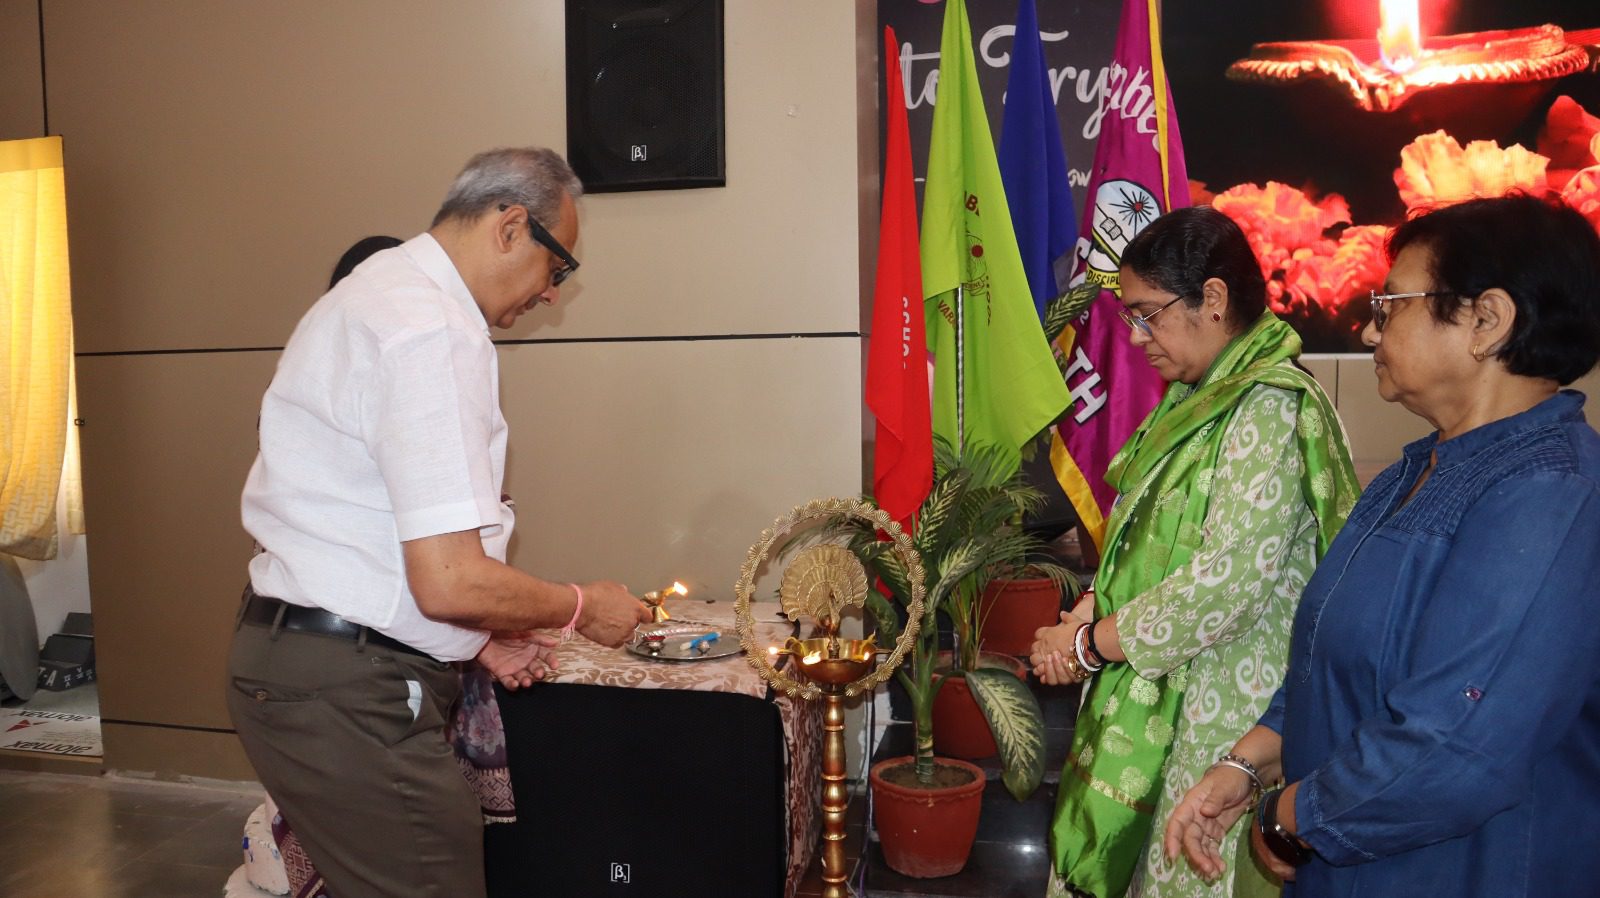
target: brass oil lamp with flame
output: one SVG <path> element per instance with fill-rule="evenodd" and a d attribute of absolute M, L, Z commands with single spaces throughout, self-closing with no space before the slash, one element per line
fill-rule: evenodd
<path fill-rule="evenodd" d="M 652 622 L 658 623 L 672 619 L 665 606 L 666 599 L 687 595 L 688 591 L 682 582 L 674 581 L 670 586 L 644 593 L 640 598 L 651 608 Z"/>
<path fill-rule="evenodd" d="M 823 835 L 822 844 L 824 898 L 849 898 L 844 844 L 847 797 L 844 699 L 876 688 L 894 672 L 914 643 L 920 624 L 924 601 L 922 563 L 909 538 L 886 513 L 858 499 L 815 500 L 778 519 L 751 548 L 736 586 L 735 621 L 747 660 L 769 684 L 791 696 L 825 701 L 822 782 Z M 756 643 L 751 605 L 756 576 L 779 544 L 787 541 L 795 529 L 824 518 L 836 520 L 841 516 L 868 521 L 894 541 L 893 551 L 906 567 L 912 587 L 909 620 L 892 647 L 877 647 L 875 639 L 844 639 L 839 626 L 848 607 L 864 608 L 868 584 L 865 570 L 852 552 L 842 546 L 823 543 L 798 552 L 786 569 L 778 592 L 784 612 L 793 622 L 808 619 L 814 623 L 812 635 L 804 639 L 792 637 L 782 646 L 761 646 Z"/>
<path fill-rule="evenodd" d="M 1335 136 L 1361 135 L 1370 149 L 1372 142 L 1402 144 L 1418 134 L 1442 128 L 1460 140 L 1496 137 L 1516 127 L 1561 77 L 1595 69 L 1600 56 L 1600 29 L 1569 33 L 1554 25 L 1425 37 L 1420 26 L 1418 0 L 1380 0 L 1380 26 L 1376 38 L 1256 43 L 1249 57 L 1232 63 L 1226 75 L 1231 80 L 1297 90 L 1293 104 L 1304 126 Z"/>

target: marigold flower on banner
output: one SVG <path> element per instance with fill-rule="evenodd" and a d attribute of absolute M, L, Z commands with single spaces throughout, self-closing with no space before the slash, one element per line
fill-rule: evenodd
<path fill-rule="evenodd" d="M 1281 183 L 1269 181 L 1264 188 L 1249 184 L 1241 184 L 1219 194 L 1212 201 L 1213 206 L 1234 220 L 1246 234 L 1261 263 L 1264 276 L 1269 279 L 1288 264 L 1294 252 L 1321 240 L 1326 229 L 1352 221 L 1348 204 L 1339 194 L 1331 194 L 1316 203 L 1303 191 Z"/>
<path fill-rule="evenodd" d="M 1444 130 L 1419 137 L 1401 150 L 1401 164 L 1393 176 L 1409 214 L 1420 207 L 1445 205 L 1476 197 L 1498 197 L 1516 188 L 1540 195 L 1546 190 L 1548 158 L 1531 152 L 1518 144 L 1504 150 L 1492 141 L 1473 141 L 1464 148 Z"/>
<path fill-rule="evenodd" d="M 1381 286 L 1389 267 L 1384 251 L 1384 244 L 1390 229 L 1382 226 L 1347 227 L 1338 241 L 1324 240 L 1295 253 L 1284 274 L 1285 291 L 1294 298 L 1285 306 L 1316 305 L 1328 316 L 1337 316 L 1354 300 L 1364 297 Z"/>
<path fill-rule="evenodd" d="M 1578 171 L 1600 162 L 1600 118 L 1590 114 L 1579 104 L 1567 96 L 1560 96 L 1551 107 L 1538 136 L 1536 146 L 1538 153 L 1549 158 L 1548 178 L 1550 187 L 1560 191 Z"/>
<path fill-rule="evenodd" d="M 1290 313 L 1289 303 L 1294 301 L 1295 297 L 1288 295 L 1281 280 L 1275 279 L 1269 279 L 1266 283 L 1267 306 L 1277 315 L 1286 315 Z"/>
<path fill-rule="evenodd" d="M 1583 169 L 1568 181 L 1562 192 L 1563 199 L 1584 216 L 1600 231 L 1600 164 Z"/>

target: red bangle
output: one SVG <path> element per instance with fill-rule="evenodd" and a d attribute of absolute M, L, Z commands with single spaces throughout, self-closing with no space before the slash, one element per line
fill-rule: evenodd
<path fill-rule="evenodd" d="M 570 622 L 559 632 L 563 641 L 570 641 L 574 634 L 583 607 L 584 597 L 581 588 L 575 582 L 569 584 L 576 594 L 576 602 L 574 612 Z"/>
<path fill-rule="evenodd" d="M 1088 653 L 1093 655 L 1100 665 L 1104 666 L 1107 662 L 1107 660 L 1097 647 L 1095 640 L 1095 628 L 1099 622 L 1099 618 L 1090 622 L 1086 636 L 1086 646 Z"/>

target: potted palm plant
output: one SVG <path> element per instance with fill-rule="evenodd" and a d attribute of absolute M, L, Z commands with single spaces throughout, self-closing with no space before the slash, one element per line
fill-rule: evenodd
<path fill-rule="evenodd" d="M 1036 628 L 1056 623 L 1064 599 L 1069 601 L 1079 593 L 1077 579 L 1058 564 L 1024 558 L 992 565 L 981 583 L 962 584 L 947 600 L 946 610 L 955 631 L 955 651 L 942 655 L 934 676 L 946 679 L 936 691 L 933 708 L 934 749 L 940 754 L 969 759 L 990 757 L 999 751 L 995 728 L 977 693 L 987 678 L 1006 685 L 1025 682 L 1028 667 L 1015 657 L 1028 651 Z M 1037 493 L 1024 485 L 1013 498 L 1032 502 Z M 992 634 L 998 623 L 1002 637 L 991 651 Z"/>
<path fill-rule="evenodd" d="M 1024 576 L 1059 609 L 1063 597 L 1077 594 L 1077 579 L 1062 567 L 1038 558 L 1042 544 L 1022 531 L 1021 522 L 1043 504 L 1044 496 L 1028 485 L 1020 472 L 1005 473 L 1000 455 L 980 449 L 968 462 L 981 489 L 968 491 L 967 498 L 975 527 L 993 536 L 986 563 L 954 586 L 943 606 L 954 631 L 955 651 L 939 656 L 932 713 L 935 752 L 967 760 L 992 756 L 1001 750 L 994 732 L 1009 723 L 1005 700 L 1008 691 L 1025 683 L 1028 668 L 1011 655 L 1020 654 L 1012 644 L 996 652 L 987 651 L 987 634 L 997 607 L 992 598 L 997 589 Z M 1002 754 L 1002 762 L 1009 771 L 1013 758 Z M 1035 627 L 1056 622 L 1055 613 Z M 1031 703 L 1032 694 L 1024 688 L 1023 693 Z"/>
<path fill-rule="evenodd" d="M 1008 576 L 996 577 L 988 584 L 975 609 L 984 637 L 984 651 L 1008 655 L 1022 655 L 1028 652 L 1038 628 L 1058 623 L 1064 599 L 1074 600 L 1079 592 L 1076 578 L 1069 578 L 1064 582 L 1046 568 L 1036 569 L 1030 566 Z M 1099 295 L 1099 285 L 1087 282 L 1066 292 L 1048 304 L 1042 324 L 1046 340 L 1055 350 L 1055 360 L 1065 379 L 1069 361 L 1059 348 L 1058 338 L 1072 320 L 1080 315 Z M 1025 459 L 1050 451 L 1051 432 L 1047 430 L 1021 451 Z M 1092 553 L 1092 545 L 1085 537 L 1084 543 Z"/>
<path fill-rule="evenodd" d="M 926 598 L 920 632 L 908 662 L 895 674 L 912 700 L 916 755 L 878 762 L 870 772 L 879 837 L 888 864 L 902 874 L 920 877 L 952 875 L 964 866 L 975 835 L 984 782 L 982 769 L 964 761 L 934 757 L 933 705 L 939 692 L 957 678 L 969 687 L 998 745 L 1004 784 L 1019 801 L 1035 791 L 1043 776 L 1044 730 L 1041 709 L 1024 681 L 1013 671 L 981 665 L 981 625 L 978 598 L 989 579 L 1018 570 L 1043 547 L 1020 528 L 1021 516 L 1042 500 L 998 450 L 970 445 L 959 458 L 947 442 L 935 439 L 935 484 L 920 510 L 913 539 L 924 569 Z M 876 591 L 869 592 L 868 608 L 878 626 L 880 645 L 893 641 L 901 628 L 896 606 L 905 607 L 911 592 L 904 566 L 870 525 L 841 519 L 822 532 L 845 537 L 845 544 L 883 583 L 894 603 Z M 938 613 L 943 609 L 952 621 L 957 642 L 950 669 L 939 674 Z M 1072 574 L 1052 564 L 1041 567 L 1066 585 Z"/>

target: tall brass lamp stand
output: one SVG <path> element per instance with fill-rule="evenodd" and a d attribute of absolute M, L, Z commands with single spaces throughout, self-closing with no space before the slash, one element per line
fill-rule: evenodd
<path fill-rule="evenodd" d="M 747 660 L 767 682 L 788 695 L 825 702 L 822 771 L 822 808 L 824 821 L 821 850 L 823 864 L 824 898 L 849 898 L 844 846 L 847 799 L 844 699 L 875 689 L 894 672 L 914 643 L 922 617 L 924 598 L 922 564 L 909 536 L 886 513 L 858 499 L 822 499 L 808 503 L 779 518 L 751 547 L 736 587 L 735 621 Z M 790 638 L 784 646 L 757 645 L 751 603 L 757 574 L 775 550 L 799 530 L 822 520 L 837 522 L 843 517 L 869 522 L 894 542 L 893 551 L 905 567 L 912 590 L 909 619 L 892 648 L 879 648 L 872 637 L 862 640 L 840 638 L 840 619 L 847 606 L 865 607 L 868 585 L 866 573 L 857 559 L 846 547 L 825 542 L 797 552 L 785 571 L 779 592 L 784 613 L 793 621 L 809 618 L 814 624 L 809 639 Z M 794 664 L 781 664 L 784 655 L 792 657 Z"/>

